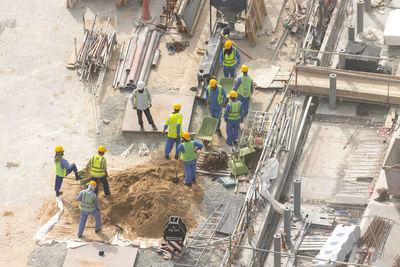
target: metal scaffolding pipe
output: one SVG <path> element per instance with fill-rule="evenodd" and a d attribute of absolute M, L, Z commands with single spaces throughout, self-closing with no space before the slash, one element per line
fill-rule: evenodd
<path fill-rule="evenodd" d="M 302 217 L 301 212 L 301 181 L 298 179 L 297 178 L 294 182 L 294 215 L 296 218 L 300 218 Z"/>
<path fill-rule="evenodd" d="M 132 64 L 137 47 L 138 34 L 139 33 L 135 32 L 132 38 L 132 42 L 130 50 L 128 57 L 128 63 L 125 68 L 125 70 L 129 73 L 131 69 L 132 65 Z"/>
<path fill-rule="evenodd" d="M 126 62 L 132 40 L 132 38 L 131 37 L 128 41 L 128 44 L 127 44 L 123 60 L 118 76 L 117 81 L 118 79 L 117 86 L 120 87 L 120 83 L 122 79 L 123 74 L 124 76 Z"/>
<path fill-rule="evenodd" d="M 329 98 L 329 108 L 334 110 L 335 109 L 336 109 L 336 74 L 331 74 L 329 75 L 330 79 Z"/>
<path fill-rule="evenodd" d="M 143 52 L 144 54 L 143 50 L 145 49 L 146 39 L 147 41 L 147 36 L 149 32 L 149 29 L 146 27 L 141 35 L 137 45 L 136 52 L 134 56 L 134 61 L 133 59 L 132 64 L 130 72 L 128 76 L 127 80 L 129 84 L 132 84 L 136 74 L 138 71 L 139 65 L 142 63 L 140 62 Z"/>
<path fill-rule="evenodd" d="M 151 66 L 152 68 L 156 68 L 156 66 L 157 66 L 160 59 L 161 54 L 161 50 L 159 49 L 157 49 L 154 55 L 154 56 Z"/>
<path fill-rule="evenodd" d="M 364 14 L 364 1 L 360 0 L 357 3 L 357 34 L 363 32 Z"/>
<path fill-rule="evenodd" d="M 291 244 L 291 211 L 289 207 L 285 207 L 284 212 L 284 227 L 285 237 L 285 241 L 287 244 Z"/>
<path fill-rule="evenodd" d="M 281 256 L 280 251 L 281 253 L 281 247 L 280 234 L 275 234 L 274 237 L 274 252 L 277 252 L 275 253 L 274 254 L 274 267 L 280 267 L 281 265 Z"/>
<path fill-rule="evenodd" d="M 124 41 L 121 45 L 120 52 L 119 51 L 118 61 L 117 61 L 115 73 L 113 83 L 113 88 L 115 88 L 117 83 L 117 75 L 118 77 L 120 67 L 123 60 L 122 56 L 124 49 L 125 42 Z"/>
<path fill-rule="evenodd" d="M 348 41 L 355 41 L 355 26 L 351 24 L 350 26 L 349 24 L 348 31 Z"/>
<path fill-rule="evenodd" d="M 148 75 L 146 74 L 149 72 L 154 54 L 155 50 L 155 47 L 156 45 L 157 47 L 160 34 L 158 30 L 154 30 L 151 36 L 148 47 L 143 63 L 142 69 L 138 79 L 138 81 L 142 81 L 146 83 Z"/>

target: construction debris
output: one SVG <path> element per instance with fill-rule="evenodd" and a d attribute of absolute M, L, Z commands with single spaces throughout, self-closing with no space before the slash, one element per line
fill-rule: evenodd
<path fill-rule="evenodd" d="M 203 157 L 201 163 L 197 164 L 199 168 L 206 171 L 213 172 L 220 170 L 225 170 L 228 166 L 229 157 L 228 156 L 226 152 L 222 151 L 214 151 L 210 153 L 205 152 L 208 154 L 206 155 L 208 156 Z"/>
<path fill-rule="evenodd" d="M 378 187 L 377 192 L 380 195 L 374 200 L 377 201 L 382 202 L 387 200 L 390 199 L 390 195 L 388 189 L 386 188 L 379 188 Z"/>
<path fill-rule="evenodd" d="M 167 54 L 172 55 L 176 52 L 177 53 L 181 52 L 185 50 L 185 48 L 189 46 L 189 42 L 187 41 L 183 42 L 177 41 L 174 41 L 166 43 L 166 46 L 169 52 L 169 53 Z"/>

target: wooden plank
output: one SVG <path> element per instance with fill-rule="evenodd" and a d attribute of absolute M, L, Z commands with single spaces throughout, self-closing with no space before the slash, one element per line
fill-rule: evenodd
<path fill-rule="evenodd" d="M 201 2 L 197 13 L 191 30 L 188 35 L 192 37 L 194 34 L 199 18 L 201 14 L 202 9 L 204 5 L 205 0 L 201 0 Z"/>
<path fill-rule="evenodd" d="M 391 129 L 393 126 L 393 120 L 395 119 L 396 113 L 397 108 L 393 107 L 390 107 L 388 112 L 384 126 L 384 128 L 389 129 Z"/>

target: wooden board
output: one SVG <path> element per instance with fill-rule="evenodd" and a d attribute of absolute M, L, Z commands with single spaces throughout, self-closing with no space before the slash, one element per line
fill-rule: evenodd
<path fill-rule="evenodd" d="M 256 42 L 257 36 L 257 32 L 262 28 L 262 24 L 263 20 L 266 15 L 267 14 L 265 5 L 264 0 L 251 0 L 248 4 L 246 17 L 245 20 L 247 34 L 251 45 L 254 46 Z"/>
<path fill-rule="evenodd" d="M 391 129 L 393 125 L 393 120 L 395 119 L 397 108 L 393 107 L 390 107 L 388 112 L 384 126 L 384 128 L 389 129 Z"/>

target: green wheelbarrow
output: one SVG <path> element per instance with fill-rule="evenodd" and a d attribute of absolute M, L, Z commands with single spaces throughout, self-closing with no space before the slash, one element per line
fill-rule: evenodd
<path fill-rule="evenodd" d="M 196 138 L 202 140 L 204 145 L 204 146 L 208 146 L 208 145 L 212 140 L 216 130 L 218 122 L 218 119 L 210 117 L 204 117 L 202 121 L 201 125 L 198 132 L 196 136 Z"/>

